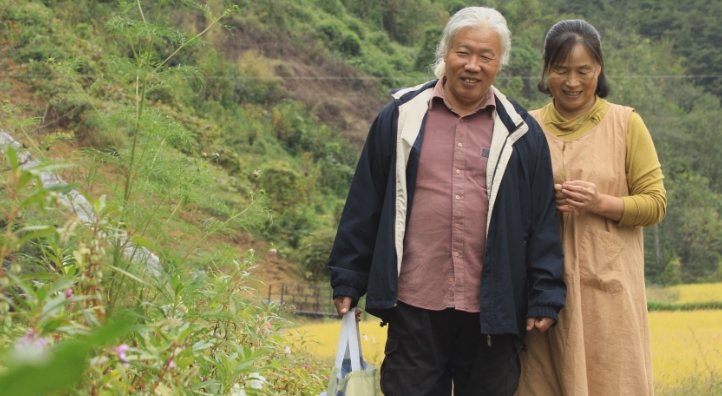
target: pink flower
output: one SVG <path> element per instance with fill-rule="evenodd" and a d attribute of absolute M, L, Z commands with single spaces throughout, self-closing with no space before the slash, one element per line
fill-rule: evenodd
<path fill-rule="evenodd" d="M 305 370 L 309 370 L 309 366 L 308 365 L 304 363 L 302 366 Z"/>
<path fill-rule="evenodd" d="M 119 359 L 124 366 L 128 364 L 129 362 L 127 358 L 126 353 L 129 349 L 129 346 L 126 344 L 121 344 L 112 349 L 118 356 Z"/>
<path fill-rule="evenodd" d="M 175 364 L 173 360 L 171 359 L 169 359 L 166 363 L 166 367 L 170 369 L 175 368 Z"/>
<path fill-rule="evenodd" d="M 65 290 L 65 296 L 66 298 L 70 298 L 74 296 L 73 290 L 71 288 L 67 288 L 69 289 Z"/>
<path fill-rule="evenodd" d="M 272 256 L 276 256 L 277 254 L 277 249 L 271 249 L 267 252 Z"/>
<path fill-rule="evenodd" d="M 272 328 L 271 324 L 269 323 L 271 322 L 266 322 L 265 325 L 266 329 L 270 331 Z"/>
<path fill-rule="evenodd" d="M 16 359 L 27 362 L 40 361 L 44 358 L 48 343 L 46 339 L 38 336 L 38 334 L 31 330 L 25 336 L 18 340 L 15 344 L 13 353 L 16 355 Z"/>
<path fill-rule="evenodd" d="M 37 335 L 33 330 L 30 330 L 24 337 L 19 340 L 18 346 L 23 346 L 25 347 L 41 349 L 42 350 L 46 348 L 48 344 L 46 339 Z"/>

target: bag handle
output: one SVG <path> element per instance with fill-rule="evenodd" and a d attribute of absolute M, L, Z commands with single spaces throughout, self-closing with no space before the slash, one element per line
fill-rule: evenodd
<path fill-rule="evenodd" d="M 348 357 L 351 362 L 351 367 L 352 371 L 357 371 L 361 370 L 362 362 L 358 324 L 356 320 L 355 311 L 352 309 L 342 317 L 342 322 L 341 333 L 339 339 L 335 364 L 335 367 L 341 369 L 344 358 Z"/>

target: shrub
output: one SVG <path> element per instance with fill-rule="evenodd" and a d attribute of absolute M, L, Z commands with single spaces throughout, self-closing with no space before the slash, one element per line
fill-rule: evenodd
<path fill-rule="evenodd" d="M 349 56 L 361 56 L 361 42 L 359 38 L 356 33 L 350 32 L 346 32 L 335 47 L 343 54 Z"/>
<path fill-rule="evenodd" d="M 300 264 L 308 279 L 315 282 L 328 278 L 328 272 L 326 267 L 335 236 L 335 230 L 328 228 L 322 228 L 305 237 L 300 241 L 299 248 L 301 255 Z"/>
<path fill-rule="evenodd" d="M 262 177 L 260 178 L 262 187 L 273 199 L 271 203 L 271 207 L 278 211 L 291 211 L 301 202 L 305 195 L 305 189 L 300 176 L 286 161 L 275 160 L 270 162 L 263 167 L 261 171 Z"/>

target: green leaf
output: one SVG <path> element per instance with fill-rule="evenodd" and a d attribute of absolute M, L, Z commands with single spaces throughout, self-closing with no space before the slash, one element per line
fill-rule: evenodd
<path fill-rule="evenodd" d="M 61 170 L 74 167 L 77 165 L 71 164 L 45 164 L 43 165 L 39 165 L 29 169 L 28 168 L 28 172 L 39 176 L 43 172 L 53 172 L 57 170 Z"/>
<path fill-rule="evenodd" d="M 192 346 L 192 350 L 195 352 L 212 347 L 215 344 L 206 340 L 202 340 L 197 342 Z"/>
<path fill-rule="evenodd" d="M 80 381 L 87 364 L 87 358 L 92 348 L 106 344 L 127 333 L 132 328 L 124 323 L 111 323 L 82 340 L 75 340 L 60 343 L 48 351 L 49 356 L 45 359 L 37 361 L 15 364 L 11 361 L 7 362 L 7 369 L 0 376 L 0 387 L 3 396 L 22 396 L 45 395 L 69 390 Z"/>
<path fill-rule="evenodd" d="M 77 182 L 73 184 L 59 184 L 48 186 L 45 187 L 45 190 L 52 192 L 56 192 L 58 193 L 67 194 L 78 186 Z"/>
<path fill-rule="evenodd" d="M 19 161 L 17 156 L 17 152 L 15 150 L 11 145 L 7 145 L 7 147 L 5 151 L 5 154 L 7 158 L 10 163 L 11 169 L 16 170 L 19 166 Z"/>
<path fill-rule="evenodd" d="M 150 250 L 151 251 L 156 251 L 156 252 L 161 250 L 158 246 L 151 241 L 147 239 L 144 237 L 137 235 L 135 235 L 130 238 L 131 242 L 136 245 L 144 247 Z"/>
<path fill-rule="evenodd" d="M 54 227 L 46 226 L 33 226 L 29 227 L 24 227 L 17 231 L 20 233 L 26 231 L 32 231 L 18 239 L 18 244 L 22 245 L 29 241 L 33 240 L 38 239 L 45 236 L 51 235 L 56 233 L 56 229 Z"/>
<path fill-rule="evenodd" d="M 21 173 L 17 183 L 16 190 L 20 190 L 31 181 L 36 178 L 34 176 L 31 172 L 25 171 L 21 172 Z"/>
<path fill-rule="evenodd" d="M 47 190 L 41 188 L 36 190 L 20 203 L 19 208 L 21 209 L 29 206 L 35 204 L 42 205 L 45 198 L 48 194 Z"/>
<path fill-rule="evenodd" d="M 109 264 L 104 264 L 104 265 L 119 273 L 128 277 L 144 285 L 148 285 L 148 283 L 137 276 L 126 271 L 116 266 Z"/>

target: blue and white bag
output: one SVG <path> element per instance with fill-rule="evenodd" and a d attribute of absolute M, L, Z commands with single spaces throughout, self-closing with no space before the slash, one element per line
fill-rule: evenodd
<path fill-rule="evenodd" d="M 343 316 L 341 330 L 334 367 L 329 377 L 327 391 L 318 396 L 377 396 L 376 368 L 363 361 L 360 342 L 358 325 L 353 308 Z"/>

